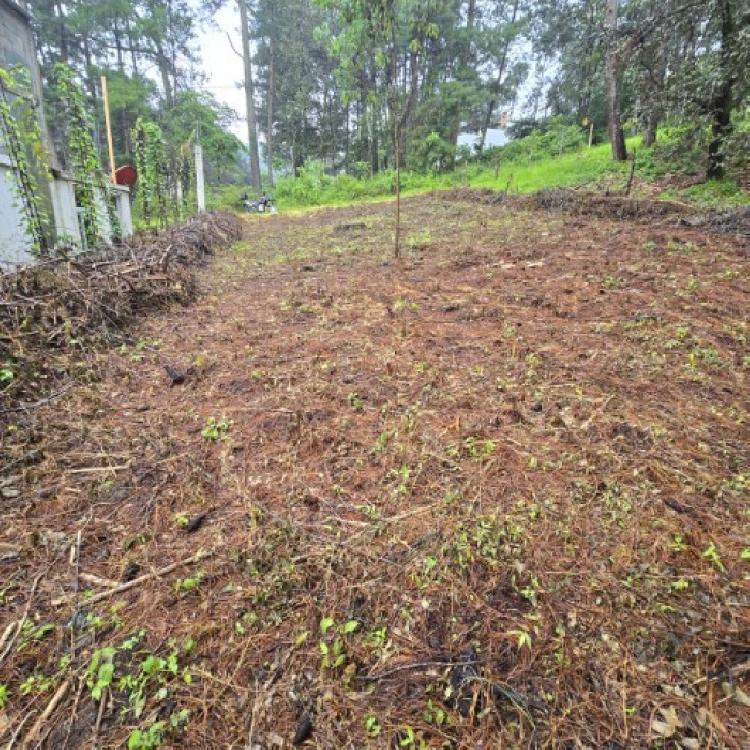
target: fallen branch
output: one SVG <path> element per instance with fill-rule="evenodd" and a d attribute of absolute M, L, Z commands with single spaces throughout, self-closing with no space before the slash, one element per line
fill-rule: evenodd
<path fill-rule="evenodd" d="M 45 723 L 49 718 L 68 692 L 71 683 L 70 679 L 66 679 L 58 688 L 52 697 L 45 709 L 39 717 L 24 740 L 24 745 L 28 745 L 37 739 Z"/>
<path fill-rule="evenodd" d="M 86 599 L 86 604 L 91 604 L 131 589 L 136 587 L 147 581 L 164 576 L 183 566 L 197 563 L 214 555 L 216 551 L 210 551 L 206 552 L 199 552 L 194 556 L 172 564 L 151 573 L 144 575 L 93 596 Z M 61 606 L 69 602 L 76 594 L 69 594 L 51 601 L 52 606 Z"/>
<path fill-rule="evenodd" d="M 82 581 L 92 584 L 109 588 L 114 588 L 120 585 L 120 582 L 109 579 L 103 578 L 94 574 L 86 573 L 80 573 L 78 577 Z"/>
<path fill-rule="evenodd" d="M 34 581 L 21 618 L 15 623 L 16 627 L 13 629 L 13 623 L 7 627 L 3 635 L 2 642 L 5 642 L 7 636 L 7 646 L 0 656 L 0 665 L 2 663 L 10 651 L 24 623 L 28 616 L 33 598 L 40 580 L 44 574 L 42 573 L 37 576 Z"/>

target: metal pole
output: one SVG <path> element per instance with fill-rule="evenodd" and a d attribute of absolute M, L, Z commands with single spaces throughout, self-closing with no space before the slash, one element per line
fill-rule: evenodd
<path fill-rule="evenodd" d="M 101 75 L 101 84 L 106 127 L 112 184 L 116 184 L 115 170 L 116 171 L 111 125 L 109 102 L 107 81 L 106 76 Z"/>

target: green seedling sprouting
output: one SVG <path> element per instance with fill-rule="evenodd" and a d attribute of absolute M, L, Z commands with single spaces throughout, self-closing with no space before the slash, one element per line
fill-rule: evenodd
<path fill-rule="evenodd" d="M 94 651 L 86 673 L 86 684 L 90 691 L 93 699 L 97 701 L 100 700 L 104 692 L 112 683 L 114 676 L 114 664 L 113 660 L 118 650 L 114 647 L 107 647 Z"/>
<path fill-rule="evenodd" d="M 682 535 L 678 534 L 674 534 L 672 540 L 668 545 L 669 550 L 676 552 L 681 552 L 686 550 L 688 546 L 684 541 Z"/>
<path fill-rule="evenodd" d="M 182 709 L 177 713 L 170 716 L 168 724 L 166 720 L 156 721 L 145 730 L 137 729 L 133 730 L 129 736 L 127 746 L 128 750 L 154 750 L 161 746 L 166 731 L 170 728 L 173 730 L 179 730 L 183 729 L 185 724 L 189 721 L 190 713 L 189 709 Z"/>
<path fill-rule="evenodd" d="M 373 448 L 373 452 L 378 453 L 382 453 L 386 450 L 391 439 L 391 434 L 386 431 L 382 431 L 379 435 L 375 443 Z"/>
<path fill-rule="evenodd" d="M 448 717 L 445 711 L 440 707 L 434 705 L 433 700 L 429 698 L 427 707 L 423 713 L 423 717 L 426 722 L 437 726 L 441 726 L 446 723 Z"/>
<path fill-rule="evenodd" d="M 479 461 L 485 460 L 494 453 L 497 447 L 496 442 L 490 439 L 481 439 L 471 436 L 464 440 L 464 447 L 468 455 L 473 459 Z"/>
<path fill-rule="evenodd" d="M 532 649 L 532 641 L 529 632 L 523 629 L 517 629 L 515 630 L 508 631 L 507 635 L 514 637 L 517 642 L 517 646 L 520 651 L 524 647 L 530 650 Z"/>
<path fill-rule="evenodd" d="M 346 649 L 345 638 L 353 634 L 359 629 L 360 623 L 356 620 L 350 620 L 337 627 L 332 617 L 323 617 L 320 622 L 319 627 L 322 638 L 319 642 L 319 648 L 321 656 L 321 670 L 336 669 L 346 664 L 348 655 Z M 323 639 L 332 631 L 334 632 L 332 643 Z M 353 671 L 348 668 L 344 671 L 352 675 Z"/>
<path fill-rule="evenodd" d="M 0 683 L 0 710 L 4 709 L 8 705 L 9 699 L 8 687 L 4 684 Z"/>
<path fill-rule="evenodd" d="M 202 575 L 199 574 L 193 577 L 187 577 L 182 579 L 178 579 L 175 583 L 175 589 L 177 593 L 186 594 L 198 588 L 202 580 Z"/>
<path fill-rule="evenodd" d="M 364 726 L 368 736 L 372 737 L 376 737 L 382 732 L 382 728 L 376 716 L 371 714 L 366 716 L 364 722 Z"/>
<path fill-rule="evenodd" d="M 353 411 L 360 413 L 364 411 L 364 402 L 360 396 L 355 392 L 348 393 L 347 400 Z"/>
<path fill-rule="evenodd" d="M 711 562 L 716 568 L 722 572 L 726 570 L 722 562 L 714 542 L 712 540 L 703 552 L 701 556 Z"/>
<path fill-rule="evenodd" d="M 215 417 L 210 417 L 207 421 L 205 426 L 201 434 L 205 439 L 215 441 L 223 441 L 227 439 L 228 433 L 233 423 L 225 417 L 221 417 L 218 421 Z"/>

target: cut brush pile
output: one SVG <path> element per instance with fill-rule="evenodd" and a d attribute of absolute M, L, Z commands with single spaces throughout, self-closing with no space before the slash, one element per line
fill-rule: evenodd
<path fill-rule="evenodd" d="M 108 247 L 86 255 L 63 255 L 0 277 L 0 417 L 24 409 L 17 400 L 47 395 L 66 378 L 87 375 L 86 352 L 93 341 L 112 343 L 137 314 L 175 302 L 186 304 L 195 297 L 197 268 L 217 249 L 241 238 L 241 220 L 228 214 L 208 214 L 192 218 L 186 223 L 157 234 L 140 233 L 121 246 Z"/>

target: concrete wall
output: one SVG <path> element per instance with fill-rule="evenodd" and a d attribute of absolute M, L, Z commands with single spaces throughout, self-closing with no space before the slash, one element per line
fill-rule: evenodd
<path fill-rule="evenodd" d="M 51 166 L 58 167 L 50 139 L 42 106 L 43 96 L 41 73 L 36 54 L 35 42 L 28 14 L 20 5 L 12 0 L 0 0 L 0 66 L 6 67 L 21 65 L 28 69 L 31 80 L 33 94 L 37 103 L 43 142 L 52 162 Z"/>
<path fill-rule="evenodd" d="M 51 144 L 42 106 L 42 82 L 29 15 L 16 0 L 0 0 L 0 66 L 8 67 L 22 64 L 29 72 L 44 144 L 50 159 L 50 165 L 59 175 L 59 166 Z M 11 163 L 0 141 L 0 265 L 26 264 L 34 261 L 29 239 L 25 233 L 16 195 L 13 188 L 14 178 L 11 169 Z M 46 173 L 37 175 L 40 189 L 50 217 L 54 222 L 54 240 L 68 244 L 82 245 L 79 212 L 75 202 L 74 183 L 63 175 L 50 182 Z M 115 188 L 118 214 L 124 237 L 133 233 L 128 188 Z M 111 238 L 111 231 L 103 198 L 97 199 L 97 213 L 104 238 Z"/>
<path fill-rule="evenodd" d="M 15 177 L 7 157 L 0 155 L 0 267 L 7 268 L 19 265 L 24 265 L 34 261 L 34 256 L 32 252 L 32 242 L 25 232 L 18 207 L 18 200 L 15 185 Z"/>
<path fill-rule="evenodd" d="M 51 185 L 51 191 L 56 237 L 56 241 L 67 244 L 81 245 L 81 236 L 73 183 L 69 180 L 55 179 Z"/>

